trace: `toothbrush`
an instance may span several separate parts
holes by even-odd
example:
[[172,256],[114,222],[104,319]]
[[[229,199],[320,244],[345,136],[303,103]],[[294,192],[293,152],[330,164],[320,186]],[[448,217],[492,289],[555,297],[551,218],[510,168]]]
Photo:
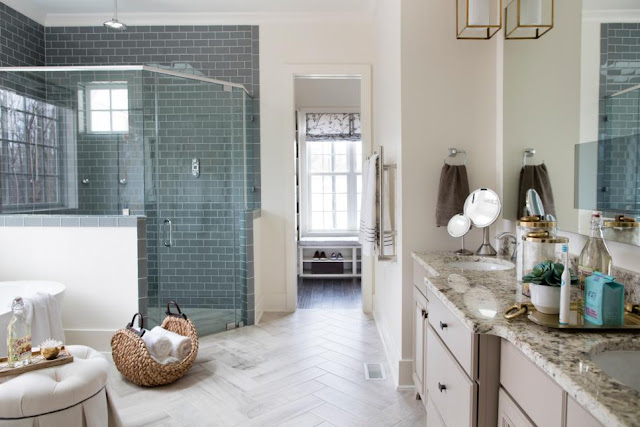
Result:
[[562,249],[564,260],[564,269],[561,278],[560,300],[559,325],[568,325],[570,318],[570,294],[571,290],[570,288],[571,280],[569,264],[568,245],[564,244]]

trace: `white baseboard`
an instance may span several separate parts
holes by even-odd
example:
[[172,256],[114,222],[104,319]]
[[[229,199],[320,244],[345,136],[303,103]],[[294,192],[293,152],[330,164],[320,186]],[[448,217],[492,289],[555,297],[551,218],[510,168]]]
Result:
[[393,381],[396,386],[400,386],[399,379],[400,374],[399,371],[399,365],[400,359],[395,350],[397,348],[387,325],[383,318],[376,316],[376,312],[374,309],[373,313],[377,329],[380,337],[382,341],[390,368]]
[[111,352],[111,339],[116,330],[86,330],[68,329],[65,330],[66,340],[65,344],[72,345],[82,345],[90,347],[101,352]]

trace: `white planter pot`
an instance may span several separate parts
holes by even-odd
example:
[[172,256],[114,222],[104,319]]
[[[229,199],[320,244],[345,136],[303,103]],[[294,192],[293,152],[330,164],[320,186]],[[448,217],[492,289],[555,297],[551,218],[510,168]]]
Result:
[[539,285],[531,283],[530,285],[531,295],[531,300],[536,309],[540,312],[546,314],[558,314],[560,305],[560,287],[556,287],[543,285]]

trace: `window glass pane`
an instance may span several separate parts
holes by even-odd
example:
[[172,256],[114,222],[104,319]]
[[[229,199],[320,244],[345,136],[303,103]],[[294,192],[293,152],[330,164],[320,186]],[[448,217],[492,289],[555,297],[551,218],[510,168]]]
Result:
[[50,203],[59,203],[58,196],[58,189],[57,182],[58,182],[57,178],[51,177],[47,177],[45,181],[45,202]]
[[47,119],[43,119],[43,143],[47,145],[54,146],[56,145],[56,136],[57,126],[55,120]]
[[346,193],[348,192],[347,187],[347,176],[343,175],[339,176],[335,176],[336,185],[336,193]]
[[322,199],[323,201],[322,194],[312,194],[311,197],[311,210],[314,211],[321,211],[323,210],[323,206]]
[[321,176],[312,176],[311,179],[311,189],[312,193],[321,193],[323,190],[323,177]]
[[25,115],[26,124],[27,138],[26,142],[33,144],[41,144],[42,142],[41,121],[40,117],[30,114]]
[[21,112],[15,111],[10,111],[7,118],[8,120],[7,126],[8,138],[9,139],[17,141],[26,141],[26,131],[25,114]]
[[14,205],[23,204],[26,202],[26,193],[28,181],[27,176],[23,175],[15,175],[8,177],[6,185],[8,189],[7,193],[8,199],[8,203],[3,203],[6,204]]
[[111,109],[116,110],[128,110],[128,89],[113,89],[111,92]]
[[333,209],[333,195],[331,194],[324,194],[323,197],[323,209],[325,212],[332,211]]
[[347,198],[347,194],[337,194],[336,197],[336,211],[340,211],[347,212],[348,208]]
[[44,151],[44,173],[47,175],[55,175],[57,172],[57,151],[55,148],[51,148],[47,147]]
[[334,166],[333,171],[336,172],[347,172],[348,170],[347,156],[345,155],[337,155],[335,156],[334,157]]
[[325,212],[323,215],[324,223],[322,229],[329,230],[333,228],[334,228],[333,219],[333,213],[331,212]]
[[111,129],[111,116],[109,112],[95,111],[91,111],[91,132],[109,132]]
[[129,125],[128,120],[128,111],[114,111],[110,114],[112,114],[112,132],[128,132]]
[[28,203],[33,203],[38,204],[44,202],[44,197],[43,186],[44,184],[42,176],[34,176],[29,180],[29,184],[27,188],[28,192],[27,195],[27,199]]
[[347,148],[348,142],[346,141],[335,141],[333,142],[334,148],[334,154],[339,155],[345,155],[346,157],[347,152]]
[[347,212],[337,212],[336,215],[336,228],[342,230],[344,230],[348,229]]
[[323,213],[321,212],[312,212],[311,219],[311,224],[310,229],[315,230],[323,229],[324,228],[323,223]]
[[322,158],[322,169],[320,169],[324,172],[329,172],[332,170],[331,163],[331,156],[329,155],[323,155]]
[[110,110],[110,89],[90,89],[90,110]]
[[8,154],[8,160],[7,164],[8,168],[7,172],[12,173],[26,174],[28,172],[27,165],[27,152],[25,144],[10,142],[7,144]]
[[326,193],[332,193],[333,191],[333,180],[331,176],[324,176],[323,179],[324,186],[323,187],[323,192]]
[[311,155],[310,158],[309,166],[310,172],[321,172],[322,170],[322,162],[323,156],[319,155]]

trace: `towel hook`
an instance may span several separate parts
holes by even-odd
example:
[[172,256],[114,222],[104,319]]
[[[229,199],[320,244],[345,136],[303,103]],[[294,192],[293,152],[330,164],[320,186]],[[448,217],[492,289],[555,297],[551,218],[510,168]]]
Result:
[[[466,165],[467,158],[466,151],[464,150],[460,150],[456,148],[449,148],[448,151],[448,157],[455,157],[459,154],[463,155],[463,164]],[[445,158],[444,160],[444,164],[447,164]]]
[[[532,157],[536,154],[536,150],[533,148],[528,148],[524,150],[522,164],[523,167],[526,166],[527,162],[527,158]],[[544,164],[544,161],[542,161],[542,164]]]

